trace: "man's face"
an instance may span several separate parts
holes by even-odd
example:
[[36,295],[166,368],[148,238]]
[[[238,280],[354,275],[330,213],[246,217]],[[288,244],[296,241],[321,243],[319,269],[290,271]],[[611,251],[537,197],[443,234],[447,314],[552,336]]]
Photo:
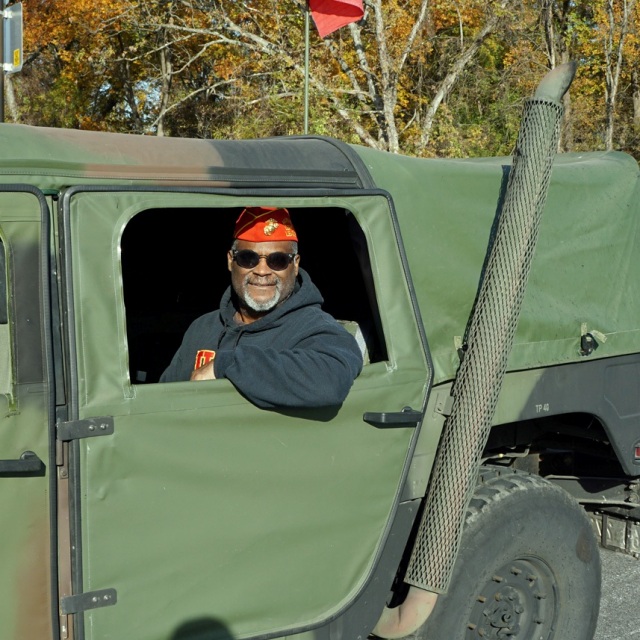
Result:
[[[294,260],[283,270],[276,270],[268,266],[266,258],[261,257],[257,265],[251,268],[243,268],[233,259],[233,251],[228,251],[228,267],[231,274],[231,284],[242,305],[254,312],[260,314],[270,311],[290,296],[293,290],[299,267],[299,256],[295,256]],[[236,241],[236,251],[251,250],[262,256],[267,256],[273,252],[293,253],[295,245],[287,241],[265,242],[256,243],[240,240]]]

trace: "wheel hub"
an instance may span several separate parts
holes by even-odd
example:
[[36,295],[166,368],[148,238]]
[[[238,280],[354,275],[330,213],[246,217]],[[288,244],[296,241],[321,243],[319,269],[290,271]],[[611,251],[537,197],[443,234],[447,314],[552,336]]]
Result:
[[547,640],[551,638],[557,611],[555,580],[549,567],[538,559],[519,559],[500,568],[484,585],[478,595],[467,626],[474,634],[469,637],[491,640],[519,639],[526,640]]
[[485,617],[489,623],[491,628],[498,630],[498,637],[503,636],[517,636],[520,630],[520,615],[524,610],[519,592],[511,587],[507,586],[495,593],[493,603],[486,607],[483,612]]

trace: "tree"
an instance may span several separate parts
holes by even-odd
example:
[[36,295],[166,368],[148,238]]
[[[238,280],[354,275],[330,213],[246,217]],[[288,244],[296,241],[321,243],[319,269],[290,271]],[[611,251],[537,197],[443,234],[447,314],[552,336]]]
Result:
[[[364,19],[342,30],[338,37],[314,42],[309,80],[317,99],[316,118],[328,123],[332,111],[341,118],[343,135],[374,147],[398,152],[402,142],[420,150],[427,148],[437,112],[464,71],[477,56],[482,44],[503,21],[509,0],[492,4],[470,0],[461,0],[453,9],[445,2],[430,9],[427,0],[409,2],[367,0]],[[301,1],[275,3],[268,0],[245,2],[186,0],[179,5],[183,15],[162,16],[157,10],[146,24],[138,23],[137,30],[176,34],[159,48],[167,57],[177,41],[197,37],[209,51],[208,56],[230,57],[240,64],[234,68],[234,77],[222,80],[246,99],[249,106],[276,98],[300,101],[304,72],[302,60],[302,20],[305,3]],[[416,67],[449,70],[423,89],[433,88],[433,99],[425,99],[424,90],[416,96],[411,90]],[[201,63],[205,54],[184,59],[181,74]],[[161,100],[162,119],[182,97],[174,96],[174,105]],[[436,53],[442,57],[434,62],[426,60],[425,50]],[[408,140],[413,122],[420,125],[412,140]],[[226,91],[221,98],[230,99]],[[457,35],[451,39],[452,28]]]
[[605,145],[608,150],[613,149],[614,120],[620,80],[625,60],[625,42],[630,28],[636,0],[620,0],[616,2],[612,0],[606,0],[604,8],[598,8],[607,15],[603,20],[603,48],[605,61],[606,103],[606,122]]
[[[633,151],[640,148],[640,86],[633,60],[638,58],[639,13],[637,0],[454,0],[366,0],[363,20],[349,25],[322,39],[312,29],[310,55],[311,131],[394,152],[449,156],[509,154],[515,142],[522,105],[546,70],[571,59],[581,63],[566,104],[563,150],[619,146]],[[34,124],[192,137],[256,137],[303,132],[304,38],[305,0],[94,0],[25,0],[25,66],[8,86],[15,90],[16,108],[10,110],[12,119]]]

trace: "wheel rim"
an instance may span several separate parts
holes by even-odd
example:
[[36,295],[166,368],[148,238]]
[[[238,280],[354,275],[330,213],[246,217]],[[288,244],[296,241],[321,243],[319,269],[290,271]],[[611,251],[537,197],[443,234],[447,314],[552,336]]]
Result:
[[557,585],[552,572],[548,565],[539,559],[529,558],[521,558],[504,565],[482,586],[471,613],[467,627],[474,634],[469,637],[491,640],[517,639],[526,640],[550,640],[553,633],[557,610]]

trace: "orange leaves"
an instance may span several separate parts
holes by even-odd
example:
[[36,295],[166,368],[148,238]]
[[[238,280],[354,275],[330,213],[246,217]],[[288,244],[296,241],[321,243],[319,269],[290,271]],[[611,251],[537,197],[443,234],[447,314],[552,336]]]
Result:
[[[323,40],[311,29],[311,130],[364,143],[426,154],[504,153],[510,149],[518,111],[550,64],[569,58],[581,61],[578,75],[571,90],[575,143],[583,148],[602,144],[600,123],[604,121],[608,36],[615,51],[624,6],[633,0],[519,0],[502,9],[500,0],[366,0],[363,21],[340,29]],[[226,137],[301,132],[302,119],[305,0],[37,0],[25,0],[25,69],[13,79],[24,106],[24,118],[39,124],[154,132],[162,126],[166,134]],[[633,126],[633,73],[640,54],[640,4],[638,0],[623,43],[616,119],[628,132]],[[501,18],[445,91],[441,104],[435,102],[452,70],[494,16]],[[425,130],[433,124],[432,142],[426,143]],[[425,20],[413,29],[422,14]]]
[[24,2],[25,19],[25,42],[31,50],[52,44],[63,48],[72,42],[77,42],[91,46],[89,40],[93,38],[101,41],[102,31],[115,21],[127,10],[127,2],[114,2],[114,0],[52,0],[48,2],[33,3],[28,0]]
[[476,0],[462,0],[459,2],[452,2],[449,0],[437,0],[431,4],[431,13],[432,27],[435,32],[453,29],[467,29],[473,31],[482,23],[482,19],[488,6],[488,2],[479,2]]

